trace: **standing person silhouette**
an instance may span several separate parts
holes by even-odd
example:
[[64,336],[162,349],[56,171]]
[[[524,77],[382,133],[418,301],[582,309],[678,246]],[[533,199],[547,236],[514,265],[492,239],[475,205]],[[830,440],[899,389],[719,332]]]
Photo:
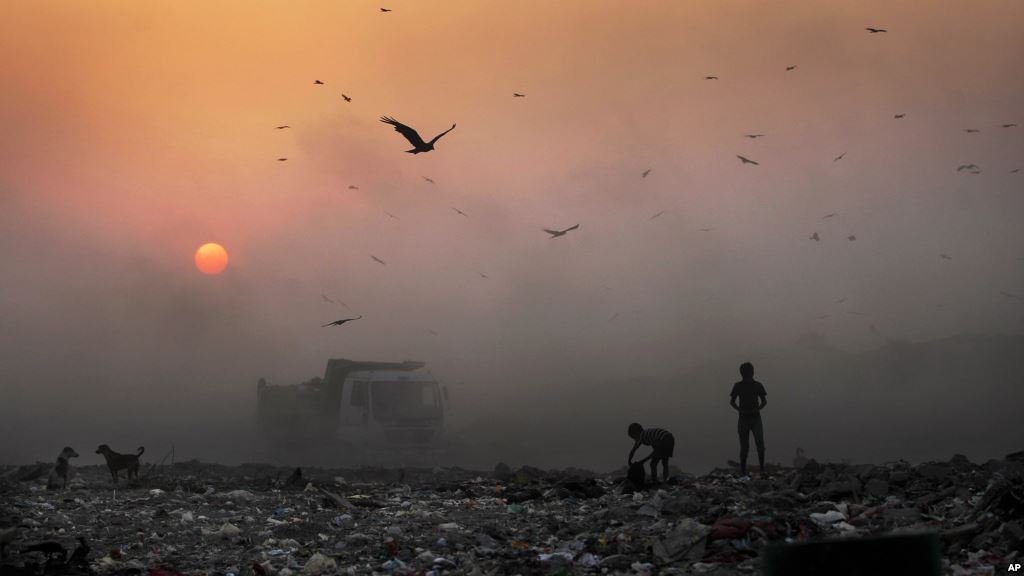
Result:
[[739,369],[742,380],[734,384],[731,393],[730,405],[739,412],[738,425],[738,430],[740,442],[740,463],[742,476],[747,476],[747,459],[749,451],[749,434],[753,433],[758,456],[760,474],[764,475],[765,450],[763,428],[760,412],[767,404],[765,387],[761,383],[753,379],[754,367],[750,362],[744,362]]

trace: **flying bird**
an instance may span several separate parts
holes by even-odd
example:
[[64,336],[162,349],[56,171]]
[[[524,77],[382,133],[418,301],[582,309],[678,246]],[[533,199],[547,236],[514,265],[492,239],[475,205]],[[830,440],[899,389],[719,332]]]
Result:
[[383,13],[391,12],[392,10],[387,8],[381,7],[380,10]]
[[834,302],[834,304],[840,304],[844,303],[847,299],[848,298],[844,297]]
[[481,279],[488,279],[489,277],[489,276],[482,272],[478,272],[480,271],[477,272]]
[[455,207],[452,207],[452,210],[456,212],[458,214],[468,218],[468,216],[466,213],[459,209]]
[[1018,173],[1020,170],[1020,168],[1015,168],[1010,171],[1011,174]]
[[314,81],[315,86],[316,85],[324,85],[324,82],[321,81],[317,79],[317,80]]
[[762,137],[764,137],[764,134],[746,134],[745,137],[750,139],[754,139]]
[[847,237],[848,241],[856,241],[856,239],[857,239],[855,235],[850,235]]
[[282,162],[286,161],[289,159],[285,157],[281,157],[276,159],[278,160],[276,161]]
[[1004,128],[1010,128],[1017,127],[1017,124],[1015,123],[1008,123],[1000,125]]
[[552,236],[549,237],[552,239],[560,237],[565,235],[569,232],[577,229],[581,226],[578,224],[560,231],[556,230],[546,229],[541,229]]
[[717,80],[720,79],[716,76],[705,76],[704,80]]
[[336,304],[334,303],[337,303],[327,296],[322,294],[322,300],[327,303]]
[[341,94],[342,98],[347,102],[351,102],[352,100],[352,98],[343,93]]
[[941,258],[945,260],[952,260],[952,257],[946,254],[942,253],[940,253],[940,258]]
[[1018,300],[1022,300],[1023,298],[1021,296],[1003,291],[998,292],[1006,298],[1011,299]]
[[335,326],[340,326],[348,322],[357,320],[362,319],[362,314],[360,316],[352,318],[341,319],[321,326],[322,327]]
[[795,65],[790,65],[786,67],[786,71],[791,71],[795,69],[796,69],[797,66]]
[[412,144],[414,148],[405,152],[409,153],[416,154],[434,150],[434,143],[457,126],[453,123],[452,127],[436,136],[428,142],[425,142],[414,129],[397,121],[394,118],[382,116],[380,120],[382,122],[394,126],[395,130],[401,134]]
[[709,232],[714,230],[714,228],[702,228],[698,230],[702,232]]
[[281,125],[274,128],[277,130],[279,130],[291,128],[289,125]]
[[649,220],[653,220],[659,217],[665,213],[665,211],[663,210],[658,212],[649,218],[651,219]]
[[359,187],[355,185],[350,185],[349,184],[348,189],[355,190],[359,190]]
[[866,30],[870,33],[874,34],[879,33],[885,33],[888,31],[885,29],[875,28],[871,27],[867,27]]
[[386,265],[386,262],[385,262],[381,259],[373,255],[371,255],[371,259],[376,262],[382,265]]
[[833,159],[833,162],[836,162],[843,159],[845,156],[847,152],[843,152],[843,153]]
[[607,319],[607,322],[611,323],[612,322],[613,322],[619,317],[619,313],[617,312]]
[[826,214],[826,215],[821,218],[824,219],[832,218],[838,215],[839,214],[834,212],[832,213]]
[[848,314],[857,316],[866,317],[870,317],[870,314],[862,312],[854,311],[849,311]]
[[810,239],[816,241],[814,242],[818,242],[820,241],[820,237],[818,233],[816,232],[815,232],[808,238]]
[[819,320],[823,320],[828,318],[830,316],[828,315],[819,315],[821,316],[817,316],[818,321]]
[[905,117],[905,113],[901,113],[899,114],[895,114],[894,117],[896,119],[901,119]]
[[966,133],[980,133],[980,129],[976,129],[968,128],[963,130]]
[[513,96],[515,98],[524,98],[526,94],[516,93],[514,91]]
[[737,155],[737,158],[740,159],[742,164],[751,164],[757,166],[759,165],[759,163],[750,159],[747,158],[741,155]]
[[399,219],[397,216],[387,211],[384,211],[384,213],[388,216],[393,219]]
[[980,170],[980,167],[973,163],[969,163],[971,164],[966,164],[958,166],[957,171],[958,172],[965,170],[973,171]]
[[642,178],[646,178],[651,172],[651,169],[647,169],[642,172]]
[[438,333],[431,329],[428,329],[428,333],[429,333],[434,336],[439,336]]
[[435,181],[432,179],[428,177],[424,176],[421,177],[427,182],[431,184],[435,184]]

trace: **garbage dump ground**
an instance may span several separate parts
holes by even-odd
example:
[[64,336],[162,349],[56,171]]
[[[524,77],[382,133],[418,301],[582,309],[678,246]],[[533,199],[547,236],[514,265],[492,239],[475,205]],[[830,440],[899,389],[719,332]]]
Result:
[[977,465],[963,457],[912,466],[902,461],[883,465],[820,464],[812,460],[801,469],[770,467],[765,477],[739,478],[735,469],[720,469],[699,477],[681,474],[660,485],[635,491],[624,481],[625,470],[601,475],[579,470],[548,471],[500,466],[485,472],[456,469],[287,469],[266,465],[221,466],[192,461],[157,467],[145,463],[140,481],[114,486],[104,466],[78,467],[65,490],[45,488],[50,465],[0,468],[0,539],[4,553],[2,574],[143,574],[150,576],[209,574],[244,576],[347,574],[760,574],[764,548],[774,544],[885,534],[934,533],[940,538],[943,574],[966,575],[1002,573],[1024,557],[1024,464],[1019,454]]

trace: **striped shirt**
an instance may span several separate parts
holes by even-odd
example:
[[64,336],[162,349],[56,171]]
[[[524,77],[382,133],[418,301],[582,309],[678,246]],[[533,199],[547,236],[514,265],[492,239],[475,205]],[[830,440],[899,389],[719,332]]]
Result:
[[672,435],[669,431],[659,428],[647,428],[642,432],[638,441],[638,444],[653,446],[658,443],[672,436]]

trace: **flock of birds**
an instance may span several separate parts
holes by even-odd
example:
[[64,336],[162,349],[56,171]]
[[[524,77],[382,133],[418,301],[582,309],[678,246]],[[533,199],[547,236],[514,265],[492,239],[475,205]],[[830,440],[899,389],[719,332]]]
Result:
[[[381,116],[379,121],[390,126],[408,141],[412,148],[404,152],[411,154],[419,154],[434,151],[437,143],[440,139],[456,128],[457,124],[453,123],[450,128],[439,133],[428,141],[423,139],[417,130],[389,116]],[[562,238],[571,232],[581,229],[578,223],[563,229],[542,228],[550,239]],[[972,175],[982,174],[981,167],[974,163],[967,163],[958,166],[955,172],[960,173],[965,171]],[[338,319],[321,327],[338,326],[364,318],[360,315],[355,317]],[[757,166],[762,165],[758,161],[738,153],[736,157],[742,165]],[[888,33],[887,29],[867,26],[865,30],[870,34]],[[743,134],[746,139],[756,140],[767,136],[761,133]],[[1006,292],[999,293],[1007,299],[1022,300],[1024,297]],[[330,299],[326,295],[322,295],[323,300],[332,304],[339,303],[346,308],[350,307],[343,302]],[[372,261],[383,266],[388,265],[384,260],[374,255],[369,255]],[[808,239],[815,242],[821,242],[821,235],[815,230]],[[469,214],[456,207],[450,207],[457,215],[468,218]],[[968,134],[974,134],[982,132],[980,128],[966,128],[962,131]],[[1017,123],[1008,122],[999,125],[1004,129],[1017,128]],[[842,161],[848,152],[844,151],[832,160],[836,162]],[[718,75],[707,75],[703,78],[709,81],[720,80]],[[347,103],[352,103],[352,98],[343,92],[340,97]],[[651,174],[652,169],[648,168],[643,171],[640,176],[645,179]],[[899,120],[906,118],[906,113],[894,113],[894,119]],[[513,91],[512,98],[525,98],[526,94]],[[654,220],[665,214],[664,209],[649,217]],[[850,234],[845,237],[850,243],[857,240],[856,234]],[[785,67],[786,72],[796,71],[797,65],[792,64]],[[836,217],[839,214],[834,212],[823,216],[822,220]],[[436,181],[424,175],[423,181],[433,185]],[[951,255],[940,253],[941,260],[952,260]],[[324,82],[316,78],[313,83],[317,86],[325,86]],[[276,130],[290,129],[290,125],[275,126]],[[398,216],[386,211],[387,217],[398,220]],[[380,7],[380,13],[390,13],[391,9]],[[701,228],[700,232],[710,232],[715,228]],[[350,190],[360,190],[357,185],[348,185]],[[489,277],[482,272],[477,273],[483,280]],[[1010,170],[1011,174],[1019,173],[1020,167]],[[616,312],[608,321],[613,321],[620,315]],[[281,162],[288,161],[285,156],[276,159]],[[879,334],[873,324],[871,328],[872,333]],[[820,315],[817,319],[826,319],[829,315]],[[841,304],[847,299],[843,298],[836,302]],[[867,315],[863,313],[849,312],[853,314]],[[437,335],[433,330],[428,330],[432,334]]]

